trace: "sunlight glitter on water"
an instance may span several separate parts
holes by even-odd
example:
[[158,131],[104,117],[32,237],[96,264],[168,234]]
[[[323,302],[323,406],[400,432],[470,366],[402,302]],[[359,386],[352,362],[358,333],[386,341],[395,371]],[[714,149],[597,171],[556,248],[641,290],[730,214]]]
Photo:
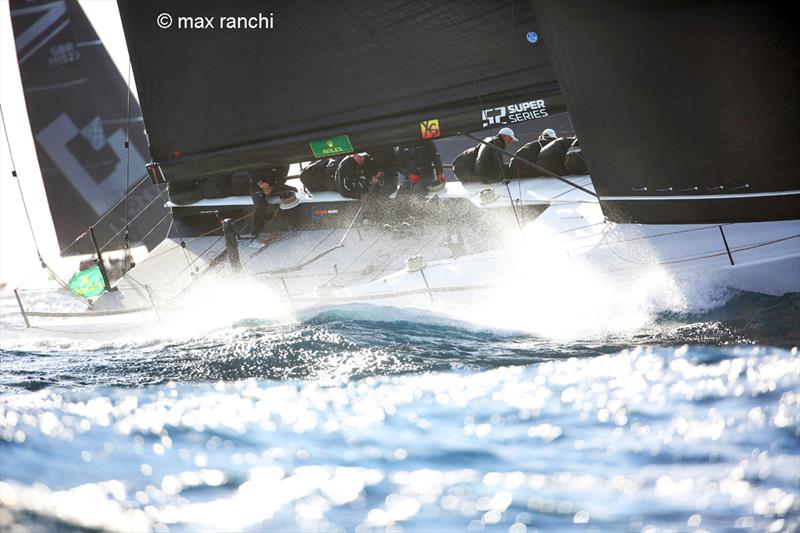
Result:
[[[116,530],[147,529],[241,529],[258,526],[273,529],[380,529],[438,524],[440,529],[568,529],[582,525],[643,530],[650,524],[680,529],[699,524],[710,530],[745,524],[767,529],[783,519],[783,530],[797,523],[800,503],[793,493],[799,482],[797,442],[800,424],[796,390],[800,382],[796,353],[763,348],[739,348],[722,351],[714,361],[700,361],[691,347],[670,350],[641,348],[589,359],[574,358],[526,367],[505,367],[479,372],[438,372],[417,375],[373,377],[334,385],[311,382],[266,382],[254,380],[212,384],[172,384],[140,390],[111,389],[94,393],[44,391],[3,397],[0,403],[0,437],[9,468],[0,491],[3,507],[18,521],[24,511],[63,523]],[[35,475],[30,451],[43,447],[56,453],[45,475]],[[103,512],[80,513],[89,507]]]

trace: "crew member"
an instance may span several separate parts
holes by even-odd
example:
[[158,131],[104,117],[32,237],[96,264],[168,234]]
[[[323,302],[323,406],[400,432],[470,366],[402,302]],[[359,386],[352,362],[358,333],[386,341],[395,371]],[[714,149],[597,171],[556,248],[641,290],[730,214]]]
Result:
[[370,175],[367,173],[374,168],[371,164],[366,165],[370,155],[364,152],[347,156],[341,160],[337,169],[335,178],[338,192],[343,196],[360,200],[365,201],[368,193],[381,182],[385,174],[382,170]]
[[540,171],[518,159],[520,158],[535,164],[542,148],[557,138],[554,129],[548,128],[541,132],[538,138],[524,145],[515,153],[509,164],[509,168],[508,177],[514,179],[542,176],[543,175]]
[[406,176],[407,180],[402,189],[412,193],[418,193],[437,192],[443,189],[446,181],[440,156],[434,142],[428,139],[405,143],[398,147],[397,158],[400,172]]
[[569,174],[586,174],[588,170],[587,166],[582,154],[582,150],[580,146],[577,136],[568,149],[565,156],[565,165],[566,169]]
[[253,172],[250,183],[250,193],[253,200],[254,208],[253,222],[251,231],[253,238],[257,238],[263,228],[266,219],[267,201],[268,197],[277,196],[285,192],[297,192],[296,188],[285,184],[288,177],[289,165],[279,166],[266,167]]
[[462,182],[473,182],[478,180],[475,171],[475,166],[477,155],[480,145],[471,147],[464,151],[456,157],[452,164],[453,168],[453,172],[457,179]]
[[568,137],[559,137],[542,147],[536,161],[537,165],[545,169],[558,176],[562,176],[567,174],[567,170],[565,166],[565,158],[567,151],[576,138]]
[[397,190],[398,176],[398,165],[396,152],[394,146],[383,146],[371,149],[364,163],[365,174],[371,178],[375,175],[379,177],[374,186],[372,196],[381,199],[387,198]]
[[324,158],[313,162],[302,170],[300,175],[300,179],[304,186],[309,192],[336,191],[336,185],[335,176],[339,162],[339,158]]
[[[503,154],[499,151],[491,146],[485,144],[481,144],[478,150],[475,166],[476,174],[482,183],[492,183],[500,181],[504,179],[506,174],[506,168],[503,159]],[[507,127],[501,128],[496,136],[489,137],[484,141],[504,150],[511,146],[517,140],[512,129]]]

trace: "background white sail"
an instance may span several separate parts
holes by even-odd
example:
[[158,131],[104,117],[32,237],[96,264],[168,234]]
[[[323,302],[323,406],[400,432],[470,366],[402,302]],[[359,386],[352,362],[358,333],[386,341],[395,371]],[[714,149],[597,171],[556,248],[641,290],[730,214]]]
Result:
[[[65,260],[59,257],[59,248],[42,179],[25,103],[16,54],[8,0],[1,0],[0,5],[0,103],[3,109],[17,171],[41,252],[48,264],[60,274],[67,275],[77,267],[74,259]],[[11,176],[12,166],[7,143],[3,137],[0,149],[0,282],[12,287],[40,269],[33,241],[28,229],[17,183]],[[116,2],[97,0],[81,0],[80,4],[123,78],[128,79],[128,56]],[[130,88],[134,96],[138,98],[134,81],[131,76]]]

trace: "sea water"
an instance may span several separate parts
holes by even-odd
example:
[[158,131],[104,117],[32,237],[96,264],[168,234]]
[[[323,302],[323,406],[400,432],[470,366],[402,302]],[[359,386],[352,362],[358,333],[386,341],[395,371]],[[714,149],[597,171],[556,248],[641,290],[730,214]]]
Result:
[[90,530],[134,531],[797,531],[800,516],[800,366],[798,362],[800,295],[770,296],[732,291],[699,308],[671,298],[638,298],[608,303],[608,296],[559,302],[551,293],[520,293],[504,306],[481,301],[484,313],[453,313],[363,305],[294,310],[268,306],[252,288],[223,290],[238,307],[220,313],[221,294],[210,309],[195,301],[172,327],[111,340],[25,336],[13,297],[1,298],[0,385],[0,529],[13,531]]

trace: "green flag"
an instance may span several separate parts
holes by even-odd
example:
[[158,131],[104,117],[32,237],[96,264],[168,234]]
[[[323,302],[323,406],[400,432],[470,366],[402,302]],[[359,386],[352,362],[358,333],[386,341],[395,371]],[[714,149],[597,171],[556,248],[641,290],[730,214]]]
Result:
[[96,265],[76,273],[72,276],[68,283],[69,288],[77,294],[84,297],[88,298],[96,296],[105,291],[105,284],[99,266]]

